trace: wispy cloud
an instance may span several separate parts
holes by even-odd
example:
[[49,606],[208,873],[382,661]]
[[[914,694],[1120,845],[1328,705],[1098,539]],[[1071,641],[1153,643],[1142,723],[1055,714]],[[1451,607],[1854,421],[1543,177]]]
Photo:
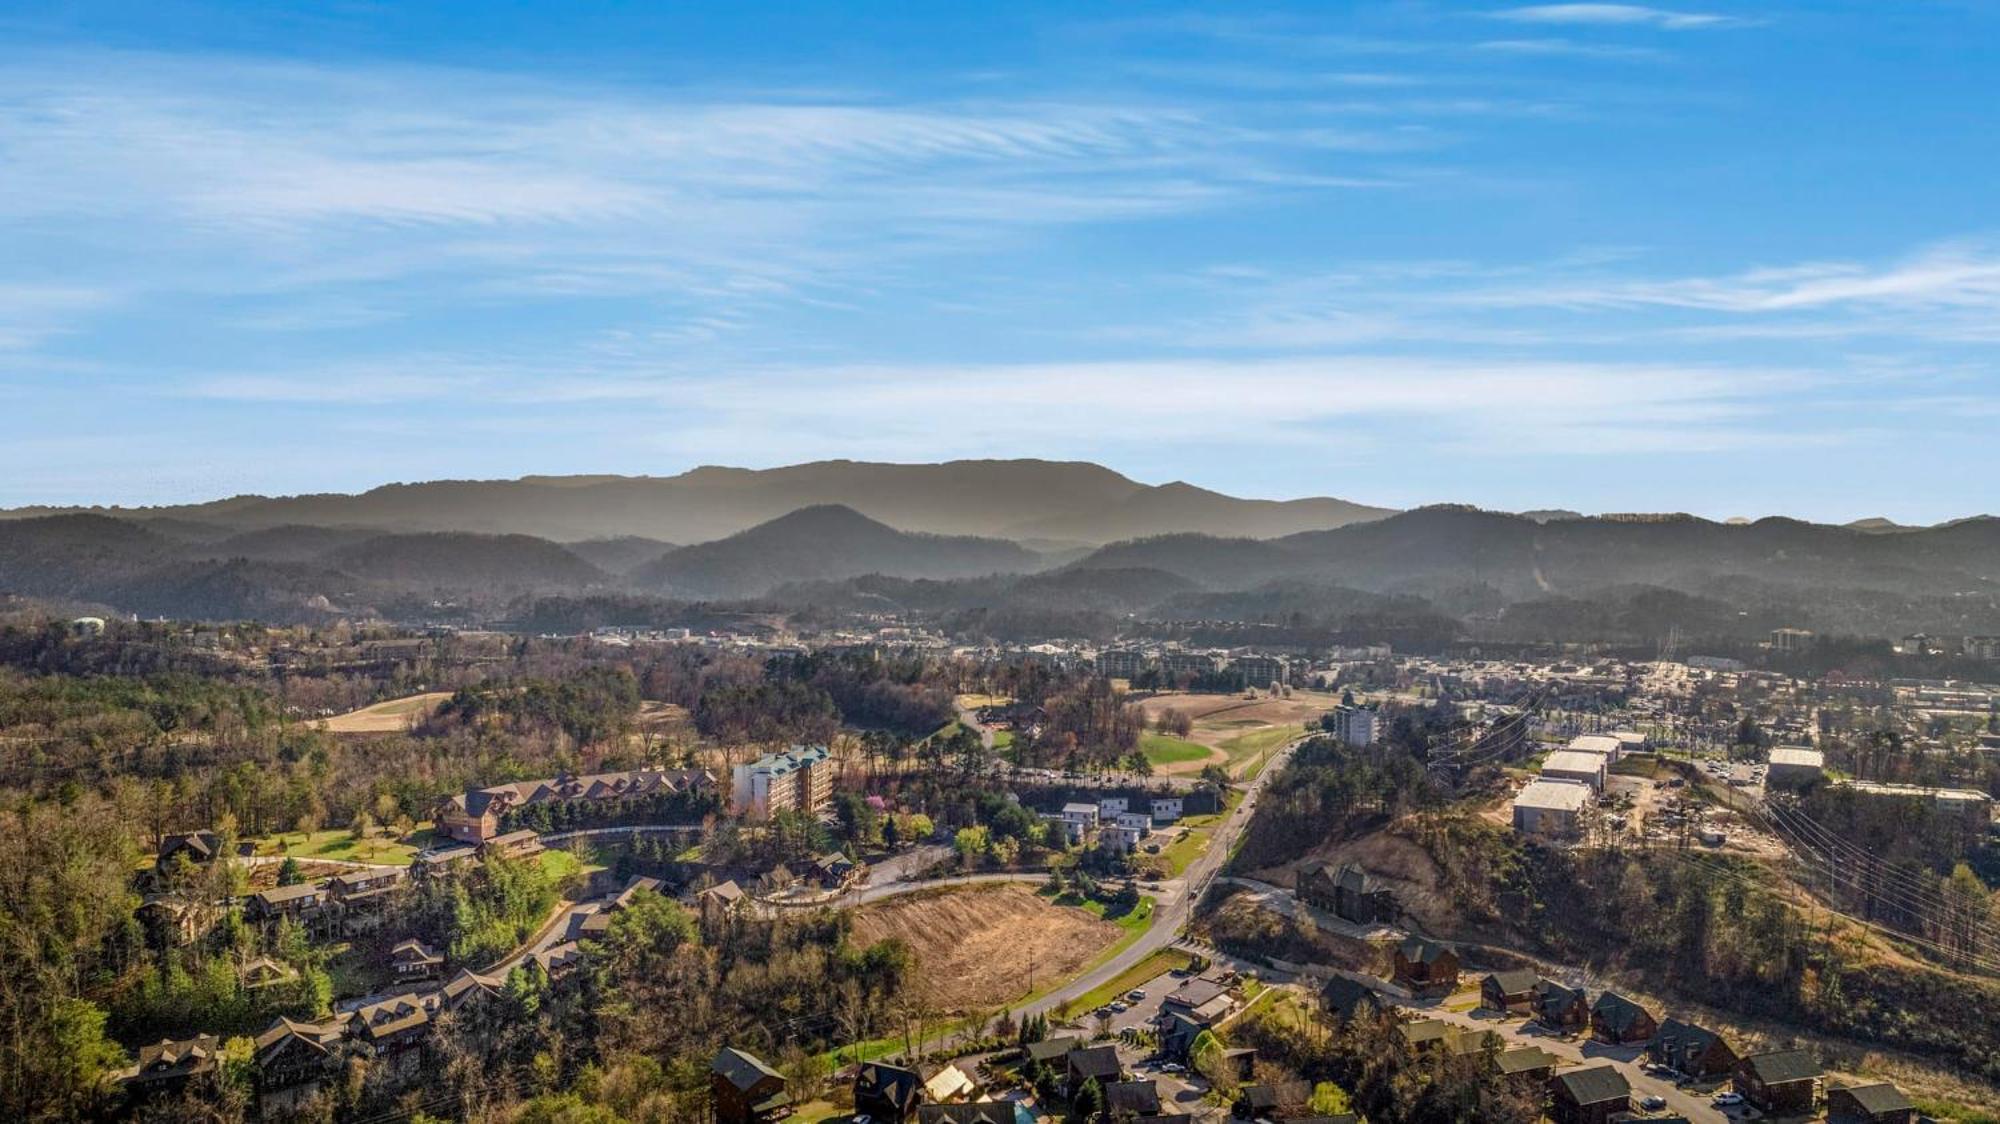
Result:
[[[209,398],[368,407],[431,399],[465,402],[467,425],[495,411],[503,418],[615,407],[621,425],[641,428],[685,455],[771,461],[838,453],[902,458],[1005,453],[1029,430],[1047,455],[1076,455],[1124,440],[1225,446],[1254,431],[1259,442],[1311,446],[1344,427],[1420,423],[1429,437],[1410,444],[1490,454],[1515,448],[1522,432],[1535,431],[1539,448],[1581,455],[1634,449],[1634,442],[1685,449],[1735,448],[1764,439],[1785,395],[1825,382],[1828,376],[1784,369],[1657,363],[1460,360],[1360,354],[1327,354],[1247,361],[1206,359],[983,364],[886,364],[764,367],[720,373],[671,372],[651,343],[632,354],[588,360],[445,359],[431,356],[280,374],[239,374],[198,381],[186,392]],[[409,379],[409,369],[448,373]],[[1646,418],[1644,437],[1634,435],[1638,417]]]
[[1579,254],[1559,259],[1499,265],[1459,261],[1356,263],[1342,270],[1300,273],[1226,269],[1184,279],[1205,311],[1197,317],[1107,329],[1105,337],[1182,346],[1290,350],[1421,342],[1508,347],[1613,347],[1644,339],[1661,342],[1725,344],[1735,340],[1816,341],[1874,338],[1912,349],[2000,342],[2000,248],[1986,238],[1927,245],[1891,262],[1831,261],[1754,268],[1712,276],[1659,276],[1648,272],[1645,254]]
[[1562,3],[1516,7],[1488,13],[1492,18],[1520,23],[1595,26],[1647,26],[1676,31],[1710,29],[1743,26],[1750,22],[1741,18],[1722,14],[1671,10],[1638,5],[1611,3]]

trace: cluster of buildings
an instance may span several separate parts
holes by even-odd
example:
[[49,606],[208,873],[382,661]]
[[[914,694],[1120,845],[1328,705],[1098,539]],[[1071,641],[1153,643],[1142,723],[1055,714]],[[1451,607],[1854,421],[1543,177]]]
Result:
[[[990,1099],[975,1078],[953,1063],[915,1067],[873,1060],[856,1066],[852,1077],[853,1119],[878,1124],[1025,1124],[1028,1118],[1011,1102]],[[776,1124],[791,1117],[797,1105],[787,1078],[757,1055],[732,1045],[720,1049],[710,1064],[710,1115],[715,1124]]]
[[[1639,1001],[1610,990],[1595,997],[1527,968],[1488,972],[1478,980],[1479,1007],[1500,1017],[1527,1017],[1548,1034],[1565,1037],[1584,1035],[1606,1047],[1640,1047],[1650,1069],[1695,1083],[1726,1082],[1743,1101],[1764,1115],[1792,1116],[1826,1108],[1828,1120],[1851,1124],[1913,1124],[1916,1112],[1910,1100],[1888,1082],[1828,1087],[1821,1064],[1807,1050],[1785,1049],[1739,1055],[1721,1034],[1674,1017],[1660,1018]],[[1609,1063],[1558,1070],[1559,1058],[1532,1044],[1509,1047],[1491,1031],[1462,1028],[1433,1017],[1400,1023],[1397,1031],[1407,1047],[1420,1053],[1436,1050],[1488,1056],[1498,1078],[1545,1089],[1550,1118],[1560,1124],[1605,1124],[1635,1111],[1631,1086],[1625,1074]],[[1391,979],[1415,996],[1445,996],[1459,990],[1461,965],[1454,949],[1413,936],[1395,948]],[[1389,1008],[1378,992],[1361,980],[1337,974],[1322,987],[1319,1001],[1331,1019],[1346,1020],[1364,1011],[1380,1014]]]
[[1294,661],[1288,657],[1259,652],[1196,651],[1170,647],[1154,648],[1107,648],[1096,653],[1092,665],[1099,674],[1107,678],[1136,679],[1154,671],[1169,679],[1203,679],[1227,673],[1241,678],[1245,686],[1266,689],[1290,684],[1294,678]]
[[1177,823],[1183,816],[1187,797],[1179,793],[1163,793],[1135,797],[1123,795],[1105,796],[1095,802],[1075,801],[1065,803],[1058,812],[1042,814],[1044,819],[1062,826],[1067,842],[1072,845],[1083,843],[1094,834],[1103,849],[1122,854],[1130,853],[1157,828]]
[[551,815],[609,818],[637,811],[641,804],[714,791],[714,777],[699,769],[675,770],[646,769],[576,776],[563,773],[557,777],[476,788],[440,801],[433,814],[438,832],[460,842],[478,846],[504,833],[529,810],[544,810]]
[[1520,834],[1550,839],[1570,838],[1580,833],[1584,812],[1605,791],[1611,766],[1627,754],[1649,748],[1648,736],[1636,731],[1622,730],[1604,734],[1575,735],[1565,748],[1546,755],[1538,773],[1514,798],[1511,809],[1512,825]]
[[[393,993],[337,1003],[334,1017],[314,1021],[280,1017],[256,1037],[252,1063],[257,1109],[267,1119],[292,1113],[338,1078],[345,1058],[358,1056],[398,1080],[415,1080],[434,1059],[431,1048],[443,1017],[452,1016],[453,1034],[474,1037],[496,1028],[509,1016],[503,1003],[508,964],[483,974],[463,967],[445,977],[446,957],[414,938],[397,944],[390,955],[398,989]],[[141,1049],[135,1066],[124,1074],[121,1081],[135,1102],[180,1092],[194,1081],[214,1073],[219,1052],[213,1035],[164,1042]],[[587,958],[582,942],[603,934],[616,912],[629,906],[638,892],[660,889],[654,879],[636,877],[590,912],[573,915],[573,932],[520,958],[517,965],[555,986],[571,977]]]

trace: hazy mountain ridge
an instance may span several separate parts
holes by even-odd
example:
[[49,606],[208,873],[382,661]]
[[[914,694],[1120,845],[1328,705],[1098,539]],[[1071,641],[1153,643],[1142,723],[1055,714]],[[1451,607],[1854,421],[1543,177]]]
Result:
[[1336,499],[1244,500],[1184,484],[1144,485],[1096,464],[1031,460],[983,460],[911,465],[832,461],[761,470],[704,466],[673,477],[529,477],[508,481],[451,480],[386,485],[358,494],[324,493],[285,497],[239,496],[206,503],[142,509],[23,509],[0,516],[27,517],[82,511],[121,518],[217,526],[223,534],[295,524],[360,527],[399,532],[442,531],[527,534],[562,542],[633,536],[687,544],[717,540],[806,507],[842,505],[899,530],[917,533],[1078,542],[1095,544],[1178,531],[1265,537],[1333,527],[1389,511]]
[[[258,508],[239,498],[202,512],[123,517],[81,513],[0,520],[0,592],[156,615],[307,620],[383,614],[399,619],[503,620],[512,597],[553,595],[728,602],[942,614],[989,612],[1060,629],[1062,613],[1090,614],[1108,629],[1121,619],[1299,621],[1430,614],[1463,622],[1469,635],[1517,637],[1547,628],[1636,634],[1672,617],[1684,628],[1751,634],[1770,620],[1891,634],[1903,628],[1956,633],[2000,632],[2000,518],[1977,517],[1926,528],[1839,527],[1774,517],[1740,524],[1673,514],[1589,516],[1515,515],[1450,504],[1272,538],[1179,532],[1143,536],[1080,551],[1045,533],[1035,540],[1047,553],[999,537],[913,533],[844,504],[808,504],[722,538],[679,547],[637,533],[565,543],[517,533],[404,532],[347,522],[229,529],[217,516]],[[1051,520],[1070,519],[1081,506],[1201,491],[1178,486],[1152,490],[1098,468],[1076,474],[1088,495],[1050,494]],[[791,474],[828,485],[817,465],[792,470],[697,469],[691,485],[715,494],[769,494]],[[993,472],[1066,480],[1074,467],[1035,462],[963,462],[960,483]],[[838,465],[845,486],[880,476],[889,491],[912,487],[904,466]],[[595,478],[522,484],[572,497],[634,482]]]
[[627,577],[637,587],[695,599],[757,596],[785,584],[837,580],[877,573],[909,578],[951,579],[1030,571],[1044,565],[1041,556],[1010,541],[977,537],[915,534],[897,530],[840,504],[807,507],[720,540],[679,548],[632,570]]

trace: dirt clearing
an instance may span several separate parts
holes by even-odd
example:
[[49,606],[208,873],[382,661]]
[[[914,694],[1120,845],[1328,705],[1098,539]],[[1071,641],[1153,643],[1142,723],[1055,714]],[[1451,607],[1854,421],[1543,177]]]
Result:
[[1076,975],[1123,934],[1119,926],[1078,909],[1055,905],[1024,884],[1005,884],[908,895],[859,909],[854,916],[854,937],[862,946],[891,936],[903,939],[916,954],[915,990],[924,1000],[949,1013],[993,1009],[1018,1000],[1028,992],[1031,966],[1035,986]]

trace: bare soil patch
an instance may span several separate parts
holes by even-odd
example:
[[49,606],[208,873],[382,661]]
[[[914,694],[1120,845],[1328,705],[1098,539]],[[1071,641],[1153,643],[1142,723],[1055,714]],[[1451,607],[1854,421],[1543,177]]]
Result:
[[1077,974],[1123,934],[1118,925],[1074,908],[1054,905],[1025,884],[1000,884],[902,896],[862,908],[854,914],[854,937],[862,946],[891,936],[904,940],[916,955],[914,988],[925,1001],[948,1013],[994,1009],[1019,999],[1029,991],[1030,969],[1036,987]]

